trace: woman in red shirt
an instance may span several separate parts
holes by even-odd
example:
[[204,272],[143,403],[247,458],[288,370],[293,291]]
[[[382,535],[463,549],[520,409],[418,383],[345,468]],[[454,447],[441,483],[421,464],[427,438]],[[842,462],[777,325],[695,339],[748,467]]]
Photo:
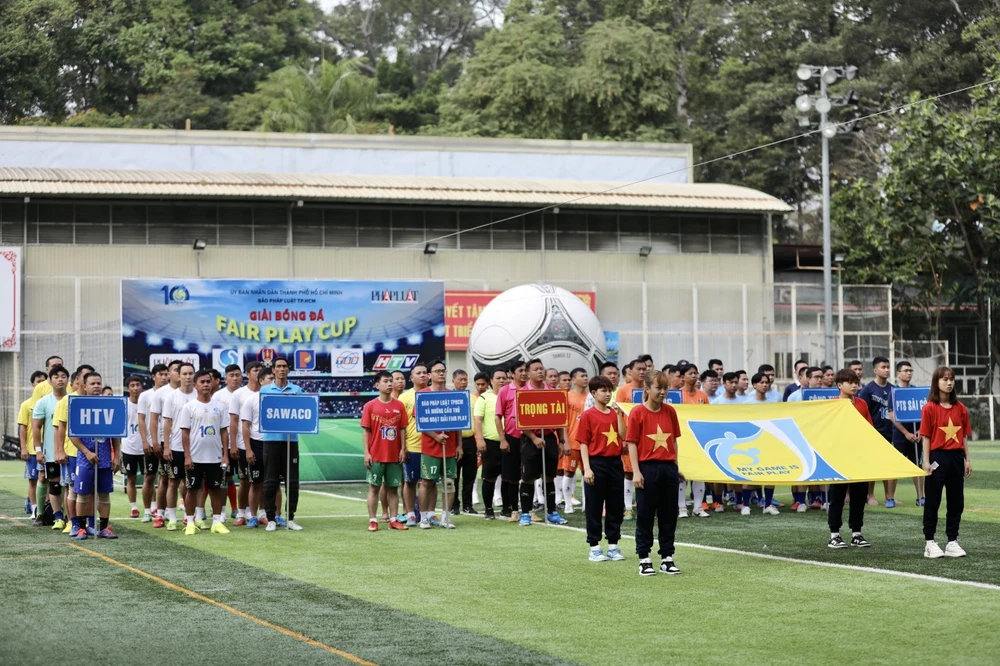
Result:
[[680,574],[673,560],[677,513],[675,509],[679,486],[684,480],[677,467],[677,438],[681,434],[676,412],[672,406],[664,402],[669,384],[668,376],[659,372],[647,373],[645,381],[645,401],[633,408],[628,417],[626,436],[637,492],[636,551],[640,559],[639,575],[644,576],[654,575],[656,571],[652,566],[649,554],[653,544],[653,527],[658,518],[659,552],[661,556],[660,573]]
[[[926,540],[924,556],[933,559],[944,557],[962,557],[967,554],[958,543],[959,526],[964,507],[964,479],[972,474],[965,438],[972,433],[968,410],[957,398],[954,370],[947,367],[938,367],[933,373],[928,401],[923,408],[919,433],[922,437],[924,470],[928,474],[925,484],[925,499],[923,522],[924,535]],[[946,531],[948,541],[943,551],[934,540],[943,490],[947,492]]]

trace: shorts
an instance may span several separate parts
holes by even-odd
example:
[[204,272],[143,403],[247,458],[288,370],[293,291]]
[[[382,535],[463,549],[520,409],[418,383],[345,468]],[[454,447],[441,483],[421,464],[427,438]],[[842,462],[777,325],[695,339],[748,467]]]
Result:
[[237,472],[240,480],[249,480],[249,469],[245,449],[238,449],[238,457],[236,463]]
[[896,450],[914,465],[921,466],[922,464],[922,444],[920,443],[915,444],[911,443],[897,443],[893,445]]
[[582,459],[579,449],[571,450],[571,455],[564,455],[559,458],[559,470],[570,476],[573,476],[577,470],[582,468]]
[[421,479],[421,469],[422,456],[420,452],[414,452],[410,451],[407,460],[404,464],[404,481],[407,483],[415,483]]
[[621,455],[624,473],[629,474],[633,473],[633,469],[630,457],[627,452]]
[[398,488],[402,482],[403,472],[403,466],[399,463],[394,463],[372,462],[370,467],[367,471],[366,479],[369,485],[377,487],[385,486],[391,488]]
[[25,463],[24,478],[30,480],[37,480],[39,471],[36,455],[30,455]]
[[[74,484],[74,492],[78,495],[90,495],[94,493],[94,479],[93,468],[88,466],[82,468],[81,473],[77,475]],[[97,492],[101,494],[109,494],[113,492],[114,486],[113,470],[110,468],[100,468],[97,473]]]
[[[424,480],[437,482],[441,480],[442,461],[440,458],[425,456],[421,456],[421,478]],[[456,458],[446,458],[446,467],[445,474],[447,478],[452,479],[457,478],[457,465]]]
[[122,460],[125,476],[133,476],[139,474],[140,472],[145,473],[145,456],[141,454],[134,454],[122,453]]
[[[246,478],[252,483],[258,483],[263,481],[265,468],[265,449],[263,441],[251,439],[250,444],[251,449],[256,459],[253,464],[247,463],[246,470]],[[245,458],[245,450],[243,453]]]
[[187,472],[184,462],[184,456],[183,452],[172,451],[172,460],[168,465],[168,479],[183,482],[186,480]]
[[[66,462],[59,465],[59,471],[60,485],[64,487],[73,488],[77,477],[77,461],[75,457],[72,457]],[[56,478],[54,476],[49,478]]]
[[160,464],[160,459],[154,455],[143,455],[143,463],[142,472],[144,476],[155,477]]
[[207,485],[208,491],[221,489],[225,487],[224,480],[224,470],[221,463],[194,463],[192,470],[186,470],[186,487],[188,490],[199,489]]

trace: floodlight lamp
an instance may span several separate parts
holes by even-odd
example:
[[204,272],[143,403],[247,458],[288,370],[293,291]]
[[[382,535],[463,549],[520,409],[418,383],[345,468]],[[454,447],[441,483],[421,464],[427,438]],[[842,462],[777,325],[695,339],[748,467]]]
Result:
[[808,65],[803,64],[798,67],[796,71],[796,75],[800,80],[805,81],[809,79],[813,76],[813,68]]
[[838,253],[834,255],[834,262],[838,264],[842,264],[846,257],[843,253]]
[[857,106],[859,104],[860,100],[859,94],[857,90],[850,90],[847,95],[845,99],[845,105]]
[[652,250],[652,246],[641,246],[639,249],[639,257],[645,258],[649,256]]
[[811,123],[809,118],[805,116],[797,116],[797,122],[799,127],[805,128],[809,127]]
[[837,125],[833,123],[827,122],[821,127],[821,131],[824,137],[829,138],[835,137],[838,132]]
[[824,114],[829,112],[832,108],[832,104],[829,98],[825,97],[819,97],[815,103],[815,107],[818,112]]
[[797,97],[795,101],[795,105],[796,109],[802,113],[808,112],[812,107],[813,102],[809,95],[802,95]]
[[439,247],[439,243],[435,242],[429,242],[425,244],[423,253],[426,255],[435,255],[437,252]]
[[847,80],[851,80],[854,79],[859,68],[855,66],[848,66],[844,68],[844,75]]
[[839,76],[838,72],[833,68],[828,68],[823,71],[822,79],[828,86],[834,83],[838,80]]
[[207,248],[207,241],[203,239],[195,239],[193,243],[192,249],[196,251],[201,251]]

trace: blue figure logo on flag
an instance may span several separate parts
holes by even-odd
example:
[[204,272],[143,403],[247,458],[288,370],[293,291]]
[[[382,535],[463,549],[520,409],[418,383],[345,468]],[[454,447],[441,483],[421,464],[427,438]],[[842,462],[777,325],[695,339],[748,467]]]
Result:
[[815,451],[791,417],[765,420],[735,421],[687,421],[698,443],[718,469],[734,480],[750,483],[772,484],[776,482],[819,483],[842,481],[847,479],[830,465]]

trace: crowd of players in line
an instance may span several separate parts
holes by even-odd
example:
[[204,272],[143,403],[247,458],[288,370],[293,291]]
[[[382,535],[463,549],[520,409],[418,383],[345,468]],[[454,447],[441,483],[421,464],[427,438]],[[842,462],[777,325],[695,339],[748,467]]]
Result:
[[[678,518],[687,518],[688,483],[675,465],[680,430],[674,408],[665,401],[668,390],[680,390],[684,404],[747,404],[802,400],[803,388],[836,387],[885,439],[930,476],[913,479],[924,513],[925,557],[965,556],[956,539],[963,507],[963,480],[971,471],[964,439],[972,432],[967,410],[955,397],[954,372],[937,368],[920,424],[901,425],[893,419],[888,359],[877,357],[872,362],[873,380],[861,388],[862,363],[854,361],[842,371],[796,363],[797,381],[778,394],[772,366],[762,364],[751,378],[745,371],[725,372],[719,359],[702,372],[687,360],[655,370],[648,354],[626,365],[621,372],[615,363],[605,363],[593,379],[581,368],[560,372],[535,359],[474,376],[473,431],[417,433],[413,412],[416,391],[448,389],[445,362],[418,363],[408,372],[377,372],[373,383],[380,396],[363,405],[361,424],[368,485],[369,531],[378,531],[378,501],[390,529],[455,527],[451,514],[479,514],[474,505],[478,467],[482,467],[483,516],[530,526],[533,522],[566,523],[559,511],[571,514],[580,503],[574,496],[577,470],[582,472],[590,560],[625,560],[618,545],[623,521],[636,520],[636,546],[642,576],[656,573],[649,557],[657,522],[662,573],[675,574],[673,535]],[[227,367],[225,376],[178,361],[152,368],[153,387],[145,390],[141,376],[128,377],[129,433],[123,439],[67,437],[68,394],[98,395],[107,392],[100,375],[86,363],[70,374],[57,356],[49,358],[44,372],[33,373],[33,395],[20,406],[18,424],[29,489],[25,507],[38,525],[47,524],[80,540],[90,537],[117,538],[108,523],[114,470],[124,471],[132,518],[177,531],[178,496],[183,494],[185,534],[227,533],[225,503],[228,494],[235,526],[303,529],[293,520],[298,498],[298,441],[260,433],[258,392],[299,393],[301,388],[288,380],[288,362],[279,357],[270,368],[258,363]],[[847,548],[840,534],[844,503],[850,501],[851,546],[870,547],[861,532],[865,504],[877,504],[872,483],[793,487],[793,511],[827,510],[831,548]],[[768,515],[779,514],[773,488],[689,482],[693,516],[705,518],[730,506],[748,516],[755,505]],[[521,432],[514,421],[514,391],[547,388],[566,389],[570,414],[568,429]],[[947,491],[946,548],[934,542],[939,505]],[[898,386],[909,386],[913,368],[903,360],[896,367]],[[454,389],[469,389],[469,374],[460,369],[451,374]],[[642,390],[643,401],[627,414],[616,405],[630,402],[634,390]],[[895,481],[885,481],[886,508],[896,507]],[[288,489],[288,517],[281,516],[281,481]],[[142,515],[138,508],[136,478],[142,472]],[[440,515],[435,511],[441,482],[446,494]],[[212,524],[207,523],[206,501],[211,503]],[[609,550],[601,549],[602,523]]]

